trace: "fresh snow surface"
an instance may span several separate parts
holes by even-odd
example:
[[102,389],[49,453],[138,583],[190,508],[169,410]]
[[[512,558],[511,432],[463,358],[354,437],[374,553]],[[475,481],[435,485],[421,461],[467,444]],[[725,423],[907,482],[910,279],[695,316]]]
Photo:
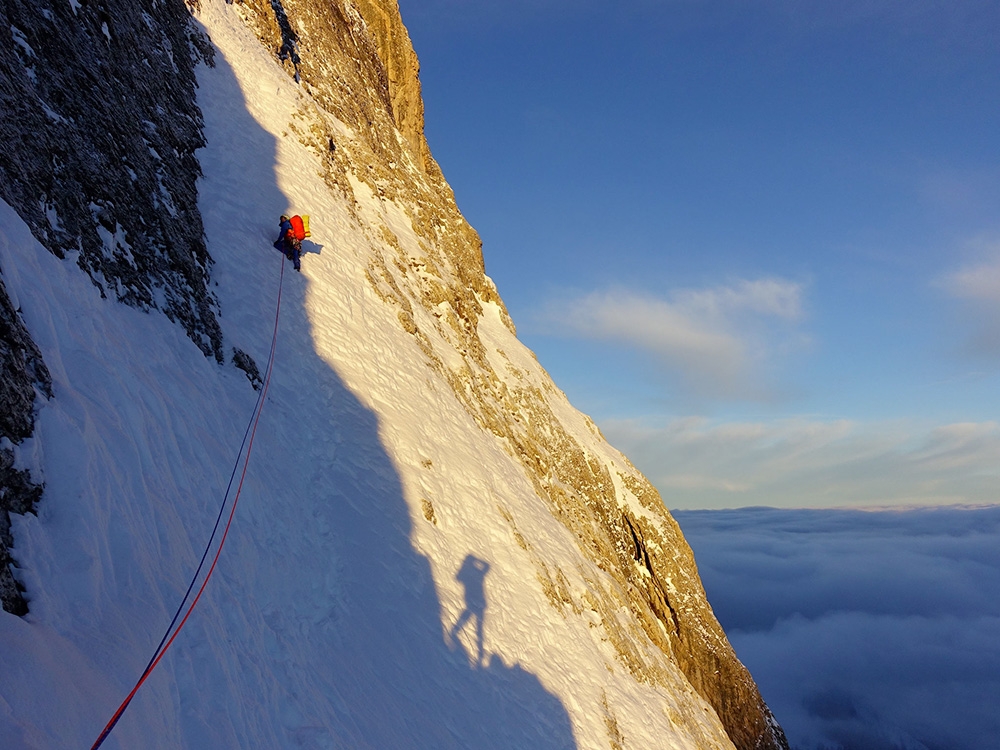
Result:
[[[536,496],[521,467],[492,435],[479,429],[364,277],[373,237],[323,183],[311,155],[284,135],[293,109],[310,104],[221,0],[206,0],[200,18],[221,51],[215,68],[199,70],[199,99],[207,124],[200,198],[227,344],[250,352],[263,372],[267,360],[282,260],[272,246],[280,212],[311,213],[313,230],[299,275],[286,264],[276,363],[240,505],[217,570],[191,619],[103,747],[108,748],[608,748],[615,721],[625,747],[702,749],[680,725],[693,723],[721,737],[716,715],[678,678],[675,691],[639,684],[622,667],[593,618],[560,611],[547,602],[529,556],[518,547],[497,506],[506,507],[546,560],[577,568],[576,543]],[[178,325],[102,298],[71,257],[61,262],[43,249],[9,206],[0,203],[0,270],[53,376],[55,398],[40,404],[35,436],[17,448],[18,463],[46,485],[38,515],[14,518],[16,571],[29,592],[31,613],[22,619],[0,611],[0,744],[5,748],[88,748],[139,676],[179,602],[210,533],[257,395],[240,371],[205,358]],[[488,305],[480,335],[521,369],[541,371]],[[370,197],[356,186],[365,219],[390,225],[405,244],[417,245],[403,210]],[[555,390],[556,411],[586,445],[610,461],[615,459]],[[422,514],[422,500],[433,503],[436,525]]]

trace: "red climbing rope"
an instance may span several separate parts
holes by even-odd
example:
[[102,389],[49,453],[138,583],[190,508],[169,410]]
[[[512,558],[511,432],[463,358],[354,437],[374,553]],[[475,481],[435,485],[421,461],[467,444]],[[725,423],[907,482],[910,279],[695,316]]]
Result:
[[[284,267],[284,256],[282,255],[272,341],[262,389],[248,424],[249,438],[245,455],[241,449],[234,466],[234,477],[242,456],[243,467],[228,518],[213,559],[196,595],[175,630],[171,631],[196,581],[213,542],[218,525],[218,520],[206,547],[205,552],[179,608],[149,663],[132,689],[116,711],[90,749],[97,750],[108,737],[143,684],[162,659],[187,621],[203,593],[219,559],[233,520],[247,470],[257,428],[271,378],[277,341]],[[228,488],[218,517],[221,519],[228,497]]]

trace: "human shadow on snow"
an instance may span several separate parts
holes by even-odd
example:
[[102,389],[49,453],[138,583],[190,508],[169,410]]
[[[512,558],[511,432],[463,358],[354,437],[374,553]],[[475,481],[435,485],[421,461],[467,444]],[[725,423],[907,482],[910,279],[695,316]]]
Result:
[[[310,262],[306,258],[301,277],[285,266],[279,337],[274,371],[243,500],[236,517],[232,556],[246,565],[228,572],[216,596],[233,598],[219,605],[233,632],[244,633],[228,665],[191,663],[208,684],[227,684],[231,690],[266,696],[265,705],[237,706],[223,728],[209,706],[188,708],[180,724],[184,746],[396,748],[575,748],[570,718],[559,699],[545,689],[536,676],[493,655],[485,666],[482,640],[487,564],[470,555],[456,577],[465,587],[465,610],[447,635],[429,561],[413,547],[411,515],[396,468],[381,441],[379,421],[316,351],[306,301]],[[276,143],[247,110],[240,85],[222,53],[213,68],[199,70],[199,102],[205,115],[208,146],[202,161],[211,165],[202,184],[206,230],[224,305],[222,321],[228,343],[253,353],[263,368],[274,318],[274,293],[281,255],[259,238],[256,220],[275,218],[289,209],[290,199],[278,188]],[[477,660],[446,642],[475,618]],[[340,224],[320,227],[326,236],[343,236],[352,219],[313,214],[314,232],[324,220]],[[263,488],[281,486],[277,495],[263,496]],[[344,351],[365,343],[345,340]]]
[[301,252],[302,256],[310,254],[320,255],[325,247],[308,239],[301,242]]
[[470,554],[465,559],[455,577],[463,585],[464,591],[465,608],[448,633],[448,643],[454,646],[458,646],[458,635],[470,620],[475,619],[476,666],[482,665],[484,658],[484,621],[487,604],[485,590],[485,578],[490,569],[490,564]]

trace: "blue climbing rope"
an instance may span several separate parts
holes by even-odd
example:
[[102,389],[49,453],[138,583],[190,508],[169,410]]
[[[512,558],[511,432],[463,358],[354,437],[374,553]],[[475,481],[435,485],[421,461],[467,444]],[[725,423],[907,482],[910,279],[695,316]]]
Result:
[[[131,691],[108,722],[90,750],[99,749],[120,719],[142,685],[159,663],[183,627],[204,591],[217,563],[230,528],[246,474],[256,432],[272,373],[277,342],[284,268],[284,256],[282,256],[272,340],[263,384],[246,429],[220,509],[218,516],[202,557],[184,596],[154,653]],[[210,552],[221,522],[237,472],[243,459],[243,468],[227,521],[210,567],[196,595],[182,618],[178,621],[195,586]]]

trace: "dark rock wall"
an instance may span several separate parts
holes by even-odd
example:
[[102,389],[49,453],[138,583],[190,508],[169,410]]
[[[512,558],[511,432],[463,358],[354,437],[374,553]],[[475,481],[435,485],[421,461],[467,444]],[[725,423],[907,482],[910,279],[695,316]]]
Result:
[[[48,399],[52,396],[50,375],[37,348],[14,309],[0,275],[0,437],[15,445],[30,437],[33,430],[36,391]],[[12,561],[9,550],[13,543],[10,533],[9,512],[22,513],[32,511],[43,489],[31,482],[30,472],[14,468],[14,451],[9,447],[0,446],[0,602],[5,610],[20,615],[27,612],[27,606],[21,591],[11,572]]]
[[18,212],[41,244],[60,257],[77,250],[76,261],[104,294],[141,309],[157,309],[181,324],[203,352],[223,361],[221,334],[215,313],[216,303],[208,289],[209,260],[197,205],[196,182],[200,168],[194,152],[203,144],[201,112],[195,104],[195,61],[211,58],[211,44],[194,28],[183,0],[1,0],[0,11],[0,105],[0,196]]

